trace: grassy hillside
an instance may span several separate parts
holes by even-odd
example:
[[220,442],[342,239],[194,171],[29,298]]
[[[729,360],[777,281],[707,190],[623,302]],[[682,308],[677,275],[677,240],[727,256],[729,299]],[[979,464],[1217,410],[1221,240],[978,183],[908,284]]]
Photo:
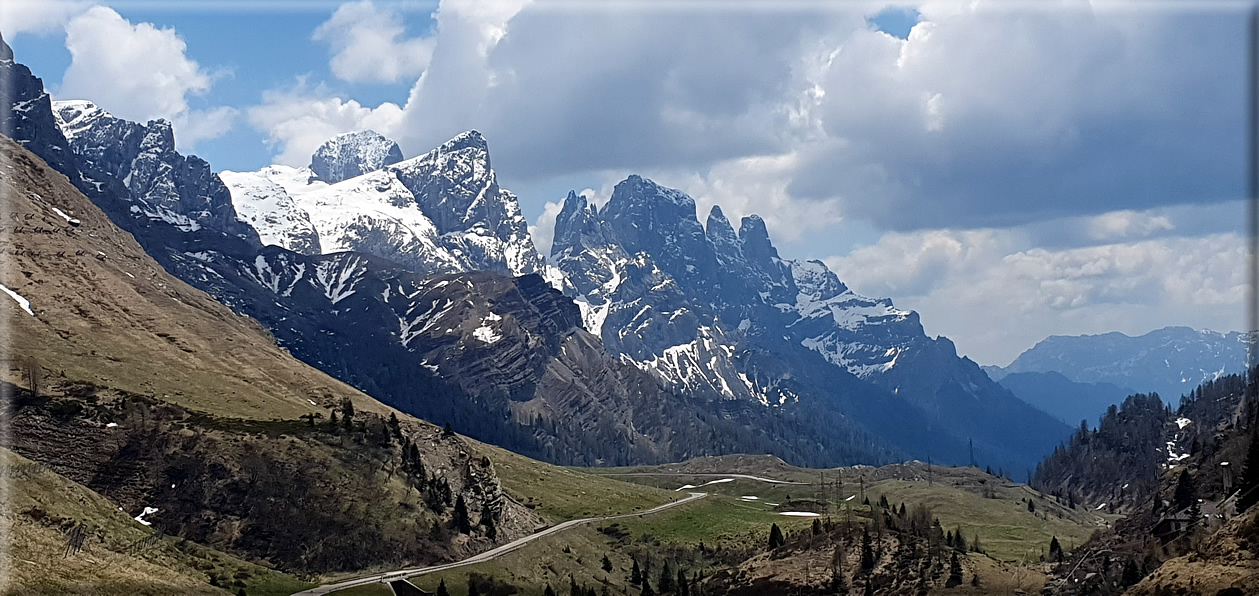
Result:
[[[78,380],[145,395],[210,414],[248,419],[295,418],[349,398],[364,410],[385,411],[385,407],[348,386],[290,357],[254,320],[239,316],[207,295],[168,275],[128,234],[120,230],[61,175],[5,137],[0,137],[0,195],[6,215],[0,283],[29,301],[30,315],[8,296],[0,296],[0,316],[9,323],[0,329],[0,345],[9,350],[5,381],[19,381],[22,364],[32,362],[47,380]],[[73,226],[58,211],[81,222]]]
[[476,451],[492,460],[506,495],[530,508],[552,523],[573,519],[629,513],[652,508],[679,498],[679,493],[641,485],[599,475],[584,470],[560,467],[540,462],[488,444],[468,440]]
[[[961,557],[966,585],[946,589],[949,594],[977,594],[1038,589],[1046,579],[1038,561],[1055,536],[1066,547],[1080,544],[1118,517],[1078,508],[1072,509],[1023,485],[974,468],[942,468],[916,462],[888,466],[816,470],[794,467],[768,456],[723,456],[657,466],[569,471],[568,482],[582,482],[582,472],[604,477],[603,482],[632,482],[647,490],[680,496],[694,490],[711,493],[709,498],[657,514],[579,528],[552,537],[488,563],[414,578],[415,584],[432,592],[443,579],[454,595],[465,593],[469,573],[511,584],[526,594],[541,594],[548,584],[563,594],[572,580],[601,590],[606,579],[611,594],[637,594],[638,589],[628,584],[634,559],[685,568],[690,577],[700,573],[711,582],[710,589],[726,589],[736,584],[771,595],[786,585],[819,585],[828,579],[834,545],[847,543],[848,565],[854,566],[860,528],[890,525],[892,516],[878,504],[885,497],[892,507],[925,508],[949,534],[959,529],[969,543],[978,537],[983,552],[970,552]],[[892,551],[917,544],[914,537],[895,538],[893,533],[884,538],[887,552],[874,582],[887,589],[906,580]],[[771,524],[777,524],[788,538],[790,556],[772,556],[765,552]],[[947,573],[948,552],[927,559],[921,549],[905,556],[928,562],[937,573]],[[727,476],[721,472],[749,475],[787,482],[780,484]],[[833,529],[813,537],[814,519]],[[788,511],[819,512],[816,518],[782,515]],[[934,578],[927,591],[942,589],[945,575]],[[625,488],[615,486],[614,500],[624,499]],[[539,478],[534,486],[516,490],[544,488],[547,478]],[[607,572],[601,562],[606,555],[613,570]],[[850,584],[867,580],[849,573]],[[969,584],[977,578],[981,588]]]
[[[6,558],[9,568],[0,574],[0,594],[57,594],[108,595],[229,594],[243,588],[251,595],[286,595],[311,585],[289,576],[174,537],[159,538],[153,529],[140,524],[104,497],[8,450],[0,449],[0,467],[8,484],[6,502],[9,513],[0,523],[11,550]],[[66,550],[77,527],[82,527],[82,549]],[[224,588],[212,586],[211,580]]]
[[[123,507],[127,519],[152,506],[154,526],[264,566],[274,566],[306,577],[451,560],[530,532],[545,523],[530,510],[503,497],[492,461],[473,455],[467,442],[428,423],[397,412],[289,356],[257,325],[169,275],[60,175],[14,143],[0,137],[0,211],[6,214],[0,283],[21,297],[0,296],[0,361],[0,424],[9,430],[12,449],[108,499],[110,512]],[[37,524],[17,523],[10,529],[13,541],[35,544],[57,540]],[[175,569],[153,585],[196,585],[212,594],[208,573],[187,575]],[[46,592],[39,582],[51,573],[16,573],[8,589],[20,593]],[[465,497],[473,529],[460,530],[453,520],[455,500]],[[101,577],[102,589],[131,593],[126,578]],[[28,498],[41,502],[55,497],[31,484]],[[494,518],[495,538],[491,538],[486,516]],[[62,521],[83,517],[59,514]]]

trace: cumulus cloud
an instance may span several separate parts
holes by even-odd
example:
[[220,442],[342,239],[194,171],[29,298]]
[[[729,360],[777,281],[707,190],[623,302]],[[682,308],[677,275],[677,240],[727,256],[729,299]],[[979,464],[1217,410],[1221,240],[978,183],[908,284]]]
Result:
[[93,2],[73,0],[7,0],[0,4],[0,32],[10,37],[25,33],[43,34],[59,31],[71,19],[91,7]]
[[960,351],[985,364],[1005,364],[1047,335],[1120,331],[1135,335],[1170,324],[1234,331],[1245,326],[1244,307],[1249,283],[1246,277],[1246,240],[1243,234],[1229,232],[1189,237],[1179,236],[1069,248],[1048,249],[1030,244],[1033,235],[1020,228],[977,230],[937,230],[887,234],[876,243],[827,261],[856,292],[896,297],[899,305],[921,311],[928,332],[953,337]]
[[432,37],[407,37],[400,15],[396,12],[378,8],[369,0],[341,5],[330,19],[318,27],[313,34],[313,39],[328,43],[332,54],[330,65],[333,73],[340,79],[351,82],[381,82],[392,83],[408,79],[414,80],[426,69],[433,52],[435,41]]
[[[493,142],[497,167],[506,178],[536,180],[585,172],[687,170],[701,177],[718,164],[768,155],[793,154],[796,163],[782,192],[794,198],[828,202],[848,219],[866,220],[881,229],[981,228],[1152,206],[1233,200],[1242,197],[1245,21],[1242,12],[1167,10],[1122,11],[1070,1],[1052,10],[987,2],[928,1],[915,6],[922,19],[904,40],[877,30],[866,21],[886,3],[848,4],[816,10],[672,10],[617,7],[557,10],[547,3],[444,1],[434,15],[433,52],[403,107],[396,137],[408,153],[422,152],[466,129],[477,128]],[[343,5],[317,35],[339,40],[348,57],[361,23],[384,22],[379,47],[419,40],[405,37],[400,22],[365,2]],[[289,135],[267,130],[282,154]],[[407,70],[379,59],[380,68],[401,74]],[[376,55],[366,40],[362,56]]]
[[538,251],[543,255],[550,255],[554,237],[554,228],[556,220],[562,208],[562,202],[547,201],[543,207],[542,213],[536,220],[534,224],[529,226],[529,232]]
[[787,189],[799,162],[798,155],[790,154],[755,156],[724,161],[716,164],[704,173],[667,171],[647,176],[664,185],[681,189],[696,200],[699,220],[703,223],[714,205],[719,205],[736,227],[743,217],[754,214],[761,215],[776,242],[794,242],[810,231],[831,228],[843,221],[839,203],[836,199],[802,200],[791,196]]
[[790,190],[800,196],[841,197],[846,215],[872,220],[885,229],[1004,226],[1077,214],[1094,214],[1113,209],[1228,200],[1243,197],[1244,93],[1237,81],[1244,71],[1245,19],[1241,13],[1169,11],[1113,12],[1073,4],[1057,10],[1013,10],[983,3],[928,3],[919,8],[923,19],[904,41],[872,30],[837,39],[838,53],[826,56],[815,81],[825,95],[813,113],[827,132]]
[[236,113],[235,109],[223,107],[202,111],[190,109],[188,97],[207,93],[215,77],[186,55],[186,44],[173,29],[160,29],[150,23],[133,24],[105,6],[95,6],[70,20],[66,26],[66,46],[72,58],[56,95],[62,98],[89,99],[120,118],[142,122],[160,117],[174,123],[177,141],[183,150],[194,146],[197,141],[217,137],[229,129]]

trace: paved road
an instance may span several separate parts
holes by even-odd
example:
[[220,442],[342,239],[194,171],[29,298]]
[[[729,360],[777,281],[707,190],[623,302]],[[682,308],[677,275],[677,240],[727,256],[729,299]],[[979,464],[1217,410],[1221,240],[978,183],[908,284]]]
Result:
[[692,473],[661,473],[642,472],[640,473],[595,473],[596,475],[609,476],[653,476],[696,477],[733,478],[745,479],[773,484],[790,485],[809,485],[813,483],[779,480],[743,474]]
[[552,535],[582,524],[653,514],[674,507],[706,497],[708,493],[690,493],[687,498],[662,505],[645,511],[626,514],[570,520],[545,529],[533,534],[457,562],[428,567],[399,570],[320,586],[294,594],[293,596],[316,596],[361,585],[393,581],[411,576],[422,575],[475,564],[494,559],[518,549],[532,541]]

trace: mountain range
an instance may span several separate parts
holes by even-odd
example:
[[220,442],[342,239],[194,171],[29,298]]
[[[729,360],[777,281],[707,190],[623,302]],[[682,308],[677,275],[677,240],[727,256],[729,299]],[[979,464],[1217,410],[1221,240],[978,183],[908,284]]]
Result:
[[370,131],[338,136],[316,151],[308,168],[273,166],[255,172],[214,174],[205,161],[176,152],[170,123],[129,123],[86,101],[52,102],[30,70],[12,60],[0,62],[12,82],[3,130],[63,174],[170,273],[263,325],[293,355],[389,404],[523,453],[562,463],[642,463],[741,451],[767,452],[804,464],[870,463],[915,458],[1029,468],[1069,433],[1069,427],[1020,401],[956,351],[948,338],[926,336],[916,313],[852,292],[820,262],[781,259],[760,217],[744,217],[737,232],[718,208],[700,225],[692,198],[636,175],[625,179],[602,209],[571,192],[559,214],[550,262],[537,253],[515,196],[498,185],[483,135],[466,131],[424,155],[405,160],[394,143]]
[[1008,374],[1057,372],[1075,383],[1115,385],[1131,392],[1157,393],[1168,405],[1177,405],[1180,398],[1204,382],[1247,370],[1248,334],[1236,332],[1223,333],[1186,327],[1164,327],[1139,336],[1130,336],[1117,332],[1094,335],[1066,336],[1050,336],[1024,352],[1006,367],[983,367],[993,379],[1003,383]]

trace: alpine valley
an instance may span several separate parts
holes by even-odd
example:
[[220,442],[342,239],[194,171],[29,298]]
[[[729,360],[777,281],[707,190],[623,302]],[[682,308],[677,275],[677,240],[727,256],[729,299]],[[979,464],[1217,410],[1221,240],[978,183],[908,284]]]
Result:
[[[1005,369],[981,369],[944,337],[928,337],[917,313],[853,291],[821,261],[783,258],[757,214],[732,223],[719,206],[702,215],[693,197],[635,174],[617,183],[606,203],[569,191],[557,215],[549,255],[539,252],[516,195],[499,185],[486,137],[471,129],[420,155],[406,156],[397,142],[366,129],[324,141],[304,167],[275,164],[253,171],[225,171],[177,150],[172,123],[120,119],[88,99],[56,100],[0,38],[0,196],[3,200],[0,342],[8,366],[0,379],[0,459],[1,537],[11,548],[0,562],[0,594],[370,594],[462,594],[553,594],[562,581],[575,594],[679,594],[942,593],[1109,593],[1114,586],[1146,588],[1162,562],[1198,574],[1185,548],[1145,554],[1129,543],[1089,577],[1097,591],[1075,591],[1074,569],[1095,565],[1090,549],[1154,528],[1172,474],[1195,474],[1202,487],[1177,490],[1176,501],[1228,504],[1234,484],[1226,460],[1238,460],[1259,407],[1244,395],[1254,380],[1212,368],[1224,355],[1236,361],[1239,337],[1186,336],[1149,350],[1094,348],[1051,337]],[[1204,340],[1203,357],[1168,364],[1157,382],[1189,392],[1177,416],[1155,397],[1128,394],[1155,355]],[[1254,534],[1254,515],[1212,522],[1228,546]],[[1243,575],[1254,560],[1216,554],[1212,564]],[[1098,431],[1073,422],[1106,410]],[[1053,559],[1078,562],[1070,571],[1045,565]],[[1129,437],[1139,437],[1141,455],[1124,451]],[[1036,396],[1036,408],[1010,391]]]
[[1013,397],[943,337],[927,337],[916,313],[895,308],[890,299],[858,296],[820,262],[780,259],[760,217],[746,216],[737,229],[715,207],[701,226],[691,197],[635,175],[620,183],[601,210],[570,192],[555,223],[555,239],[549,260],[537,252],[515,196],[498,185],[485,137],[470,130],[423,155],[404,159],[396,144],[370,131],[342,134],[318,148],[309,167],[270,166],[255,172],[213,172],[205,161],[177,153],[169,122],[125,122],[88,101],[50,101],[37,80],[12,63],[15,108],[5,130],[68,177],[171,274],[262,324],[292,355],[404,412],[456,427],[470,436],[555,463],[592,465],[652,463],[737,452],[771,453],[803,465],[881,463],[916,458],[946,463],[977,462],[1009,470],[1028,470],[1070,433],[1070,427]]

